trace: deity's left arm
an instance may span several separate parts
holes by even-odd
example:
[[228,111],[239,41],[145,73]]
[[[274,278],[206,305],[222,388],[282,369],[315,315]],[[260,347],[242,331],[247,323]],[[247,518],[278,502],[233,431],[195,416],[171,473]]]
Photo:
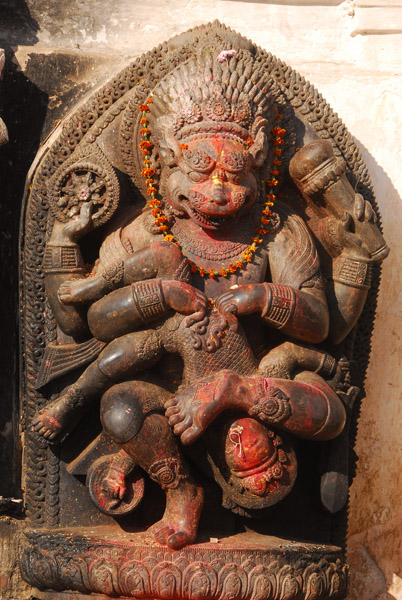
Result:
[[372,218],[372,209],[363,200],[361,196],[356,195],[354,218],[346,212],[344,218],[336,222],[328,220],[327,229],[332,229],[332,235],[336,231],[336,243],[331,247],[331,235],[326,235],[327,247],[334,256],[332,263],[332,275],[327,287],[327,296],[331,314],[331,319],[328,338],[335,343],[340,343],[357,323],[363,309],[371,284],[373,263],[376,262],[371,258],[365,243],[356,233],[352,233],[351,228],[356,232],[355,222],[358,221],[362,206],[365,214]]
[[321,275],[318,254],[311,236],[304,222],[297,216],[291,214],[286,211],[283,215],[282,227],[271,238],[268,243],[268,252],[271,278],[273,282],[267,282],[263,284],[266,290],[266,298],[262,316],[269,325],[281,331],[292,338],[308,343],[319,343],[327,337],[329,325],[329,314],[323,279]]
[[302,219],[283,210],[280,228],[269,235],[268,243],[266,249],[269,261],[269,274],[265,282],[234,286],[217,300],[217,308],[221,313],[230,312],[238,315],[259,314],[270,327],[280,330],[292,338],[308,343],[320,343],[328,336],[329,314],[323,281],[321,276],[318,255],[311,237]]
[[346,175],[347,167],[343,160],[335,155],[330,140],[316,139],[305,146],[296,153],[290,162],[289,173],[304,197],[306,213],[322,245],[327,264],[326,273],[330,279],[327,289],[327,295],[331,317],[329,333],[330,342],[340,343],[356,324],[362,311],[370,287],[372,263],[384,260],[390,251],[378,227],[376,216],[370,203],[354,190]]

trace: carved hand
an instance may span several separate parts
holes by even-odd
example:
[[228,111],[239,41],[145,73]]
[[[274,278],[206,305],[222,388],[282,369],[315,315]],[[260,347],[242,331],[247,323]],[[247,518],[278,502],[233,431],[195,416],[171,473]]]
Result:
[[325,237],[329,248],[336,254],[345,252],[352,255],[356,258],[369,258],[369,253],[363,240],[356,232],[356,222],[363,222],[376,223],[377,219],[375,214],[369,202],[365,201],[361,194],[356,194],[353,209],[353,215],[345,211],[341,219],[336,223],[328,220],[327,224]]
[[228,313],[239,315],[245,315],[255,313],[262,313],[269,300],[266,286],[263,283],[243,285],[231,288],[229,292],[227,292],[218,298],[216,304],[217,310],[223,314]]
[[92,217],[93,207],[93,202],[83,203],[80,212],[80,214],[72,219],[67,225],[62,224],[55,220],[52,236],[52,243],[56,242],[62,244],[75,243],[83,236],[91,231],[93,227]]
[[198,311],[206,311],[208,303],[207,298],[204,293],[192,286],[184,282],[171,280],[161,282],[163,294],[166,304],[173,310],[182,314],[191,314]]

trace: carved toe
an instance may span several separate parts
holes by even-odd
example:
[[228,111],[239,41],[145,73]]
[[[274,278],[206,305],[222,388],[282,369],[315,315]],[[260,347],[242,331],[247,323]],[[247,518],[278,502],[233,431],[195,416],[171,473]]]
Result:
[[202,434],[202,430],[200,427],[193,425],[184,432],[181,436],[181,440],[184,446],[185,445],[190,445]]
[[169,536],[166,541],[167,546],[175,550],[178,550],[185,546],[189,544],[189,542],[188,535],[183,531],[178,531]]

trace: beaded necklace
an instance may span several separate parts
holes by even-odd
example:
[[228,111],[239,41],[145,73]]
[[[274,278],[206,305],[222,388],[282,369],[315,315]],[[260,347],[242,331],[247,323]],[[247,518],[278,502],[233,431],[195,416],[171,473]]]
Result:
[[[247,263],[251,262],[258,246],[263,242],[263,238],[269,231],[267,227],[271,220],[272,213],[271,209],[276,198],[275,191],[279,183],[278,179],[281,162],[283,140],[286,130],[276,126],[271,129],[272,137],[271,142],[274,154],[273,166],[270,171],[270,179],[266,182],[268,189],[260,220],[260,226],[256,228],[256,236],[251,238],[251,242],[242,254],[242,258],[219,270],[208,270],[189,260],[191,272],[198,272],[201,277],[208,278],[226,277],[246,267]],[[141,172],[145,180],[148,196],[150,196],[149,205],[155,220],[155,225],[164,236],[165,241],[172,242],[181,247],[169,230],[168,221],[162,210],[163,204],[157,197],[158,190],[154,181],[155,172],[150,158],[153,145],[150,140],[151,132],[148,125],[149,104],[153,102],[150,96],[145,104],[141,104],[139,108],[142,114],[140,134],[143,140],[138,145],[142,153],[144,167]],[[279,122],[283,115],[277,113],[276,118]],[[249,137],[248,148],[253,142]],[[182,149],[186,145],[181,145]]]

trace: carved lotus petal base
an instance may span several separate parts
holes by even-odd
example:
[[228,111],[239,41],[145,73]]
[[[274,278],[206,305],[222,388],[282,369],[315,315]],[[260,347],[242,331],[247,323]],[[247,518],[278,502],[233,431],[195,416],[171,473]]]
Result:
[[26,534],[30,543],[25,549],[20,566],[24,579],[39,590],[38,597],[48,600],[65,599],[84,599],[87,594],[98,594],[90,597],[101,599],[109,597],[130,598],[201,600],[341,600],[346,596],[348,567],[344,563],[341,549],[337,547],[288,541],[249,532],[211,542],[199,543],[176,552],[152,543],[146,533],[129,534],[110,528],[94,528],[89,530],[30,531]]

